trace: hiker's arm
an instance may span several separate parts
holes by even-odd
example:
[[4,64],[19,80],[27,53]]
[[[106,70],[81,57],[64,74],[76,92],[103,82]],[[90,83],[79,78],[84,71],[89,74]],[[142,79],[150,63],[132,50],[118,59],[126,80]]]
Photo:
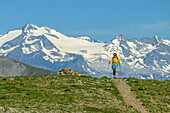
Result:
[[112,58],[109,62],[109,65],[112,61]]

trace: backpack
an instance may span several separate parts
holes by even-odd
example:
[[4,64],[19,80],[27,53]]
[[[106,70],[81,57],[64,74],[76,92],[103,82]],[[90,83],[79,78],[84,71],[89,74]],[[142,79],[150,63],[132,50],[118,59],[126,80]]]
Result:
[[[114,63],[116,62],[113,62],[114,60],[113,61],[114,57],[112,57],[112,62]],[[117,65],[118,63],[118,56],[117,58]]]
[[[112,61],[114,58],[115,57],[112,57]],[[117,59],[118,61],[118,56]]]

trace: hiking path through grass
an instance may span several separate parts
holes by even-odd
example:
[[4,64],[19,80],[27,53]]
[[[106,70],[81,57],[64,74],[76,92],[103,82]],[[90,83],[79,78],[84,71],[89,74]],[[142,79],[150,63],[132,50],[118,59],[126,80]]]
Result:
[[140,102],[140,100],[136,98],[136,94],[131,91],[131,87],[127,84],[125,79],[114,79],[113,82],[120,94],[123,98],[126,104],[132,106],[132,108],[136,109],[137,110],[142,113],[148,113],[146,109],[142,104],[142,102]]

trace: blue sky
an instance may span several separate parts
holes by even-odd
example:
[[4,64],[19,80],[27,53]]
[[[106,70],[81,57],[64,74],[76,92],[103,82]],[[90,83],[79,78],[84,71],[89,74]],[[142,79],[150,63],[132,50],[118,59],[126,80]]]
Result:
[[104,41],[109,41],[118,35],[122,34],[126,37],[130,39],[131,38],[135,38],[139,39],[143,37],[148,37],[157,35],[162,38],[170,40],[170,0],[0,0],[0,34],[4,34],[9,30],[14,30],[23,27],[25,24],[30,23],[34,24],[40,27],[43,26],[47,26],[56,30],[68,36],[78,37],[79,36],[88,36],[93,39],[96,39]]

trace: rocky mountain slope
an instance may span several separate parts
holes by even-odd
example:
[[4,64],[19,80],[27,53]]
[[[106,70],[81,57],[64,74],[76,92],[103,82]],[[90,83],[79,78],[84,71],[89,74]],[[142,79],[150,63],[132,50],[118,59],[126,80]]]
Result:
[[26,76],[41,75],[54,75],[58,72],[42,69],[31,66],[28,65],[15,60],[4,57],[1,57],[0,55],[0,77],[16,76]]
[[100,77],[105,76],[111,77],[112,75],[111,65],[108,64],[108,62],[112,57],[114,52],[118,53],[118,57],[122,60],[121,67],[121,71],[118,76],[121,78],[124,77],[132,77],[146,79],[150,79],[163,80],[170,79],[170,57],[169,59],[170,51],[170,40],[165,40],[157,36],[151,37],[145,37],[140,40],[134,39],[128,39],[122,35],[116,37],[109,42],[104,42],[91,39],[88,37],[81,37],[75,38],[66,36],[60,33],[55,30],[45,26],[41,27],[31,24],[26,24],[23,28],[16,30],[10,31],[6,34],[0,36],[0,55],[15,59],[30,65],[42,68],[54,70],[59,70],[63,68],[71,68],[79,71],[89,75],[96,76]]

